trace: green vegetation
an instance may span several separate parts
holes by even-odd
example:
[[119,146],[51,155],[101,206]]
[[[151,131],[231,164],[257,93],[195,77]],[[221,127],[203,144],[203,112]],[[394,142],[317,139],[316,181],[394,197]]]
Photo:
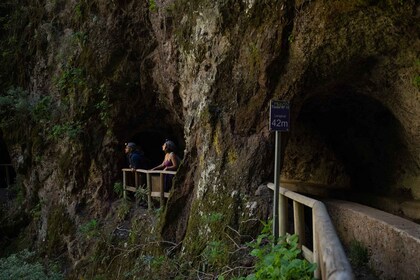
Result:
[[74,67],[66,67],[56,81],[56,84],[59,90],[65,94],[75,93],[79,90],[85,87],[87,83],[86,80],[84,71],[80,68]]
[[80,122],[70,122],[62,124],[57,124],[52,127],[49,137],[56,140],[60,139],[64,136],[66,136],[70,138],[71,139],[76,139],[78,135],[82,132],[82,126]]
[[29,101],[29,97],[28,92],[20,88],[11,88],[4,96],[0,96],[0,128],[6,129],[14,127],[24,123],[27,123],[30,119],[32,109],[32,105]]
[[250,254],[258,259],[255,266],[255,272],[242,279],[294,279],[298,280],[313,279],[313,274],[316,268],[316,264],[312,264],[302,258],[300,249],[298,249],[298,235],[287,235],[280,237],[278,243],[273,246],[273,237],[271,234],[271,221],[265,225],[261,235],[259,235],[257,239],[249,244],[253,249]]
[[50,264],[44,265],[35,259],[35,253],[24,250],[17,254],[13,254],[6,258],[0,259],[0,279],[10,279],[33,280],[59,280],[64,279],[63,275],[59,273],[57,267],[49,265]]
[[45,250],[48,255],[60,255],[66,248],[66,244],[63,237],[74,234],[75,228],[73,222],[70,218],[64,206],[63,205],[59,205],[51,208],[48,218],[48,226],[47,233]]
[[121,182],[117,182],[115,183],[114,184],[113,189],[116,194],[117,194],[119,198],[122,198],[123,196],[124,191],[123,184]]
[[143,186],[139,186],[136,191],[135,194],[136,199],[140,200],[141,201],[147,201],[148,195],[148,191],[146,185],[141,185]]
[[93,237],[97,237],[100,235],[99,228],[99,222],[95,219],[93,219],[79,227],[79,231],[88,239],[95,238]]
[[368,250],[361,242],[357,240],[354,240],[350,242],[349,253],[350,262],[354,265],[359,267],[367,265],[369,258]]
[[158,6],[157,8],[156,0],[149,0],[149,10],[152,12],[157,12]]
[[111,118],[110,113],[111,105],[109,101],[109,94],[108,92],[105,84],[101,84],[100,89],[99,87],[98,93],[101,97],[100,101],[95,105],[95,109],[99,110],[99,115],[101,120],[106,127],[109,127],[111,122]]
[[117,216],[120,221],[124,220],[130,211],[130,203],[126,200],[122,200],[122,201],[117,210]]

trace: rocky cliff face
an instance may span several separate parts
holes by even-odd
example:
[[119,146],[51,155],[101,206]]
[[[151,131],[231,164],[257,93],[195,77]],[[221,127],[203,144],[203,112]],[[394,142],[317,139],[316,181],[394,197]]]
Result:
[[[274,139],[268,128],[269,100],[289,100],[291,108],[291,131],[282,135],[283,179],[310,182],[316,187],[306,192],[334,191],[339,194],[347,191],[371,193],[382,196],[397,195],[406,199],[420,199],[419,66],[418,7],[414,1],[147,1],[28,1],[18,8],[11,0],[1,8],[3,12],[10,15],[2,47],[5,53],[1,76],[3,89],[2,133],[21,187],[26,213],[38,206],[39,215],[36,221],[29,215],[25,216],[34,244],[50,243],[50,253],[63,251],[77,259],[73,248],[79,246],[75,237],[77,227],[91,217],[103,219],[116,199],[113,189],[124,163],[122,144],[129,140],[152,141],[169,134],[183,150],[184,158],[160,226],[163,239],[182,244],[182,252],[197,256],[210,240],[224,240],[229,227],[242,234],[254,232],[258,224],[253,218],[266,219],[271,207],[267,197],[255,195],[258,185],[272,180]],[[214,228],[206,222],[213,212],[223,216],[221,224]],[[53,221],[64,217],[69,224],[56,226]],[[65,237],[53,239],[53,232],[60,232]],[[9,86],[21,88],[6,91]]]

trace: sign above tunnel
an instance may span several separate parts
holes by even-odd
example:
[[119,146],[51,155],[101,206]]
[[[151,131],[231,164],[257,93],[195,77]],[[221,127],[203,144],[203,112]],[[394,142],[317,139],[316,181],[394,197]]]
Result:
[[277,101],[271,100],[270,103],[270,131],[289,131],[290,121],[290,106],[288,101]]

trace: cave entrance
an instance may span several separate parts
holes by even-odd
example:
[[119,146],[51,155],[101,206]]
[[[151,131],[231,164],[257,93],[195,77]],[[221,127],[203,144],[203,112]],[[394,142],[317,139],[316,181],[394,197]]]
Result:
[[15,170],[14,169],[11,163],[11,159],[8,151],[7,146],[1,134],[0,135],[0,188],[6,188],[10,186],[14,183],[16,176]]
[[177,148],[176,152],[179,157],[183,159],[183,150],[185,145],[183,141],[183,137],[179,137],[174,133],[170,131],[164,130],[159,130],[147,129],[149,130],[140,131],[133,135],[128,142],[133,142],[140,146],[144,152],[150,163],[150,168],[161,164],[164,158],[164,154],[162,150],[162,146],[166,139],[168,139],[172,141],[176,144]]
[[[396,171],[400,170],[405,157],[409,154],[402,136],[402,126],[389,110],[376,100],[365,95],[360,94],[348,87],[341,87],[333,90],[327,94],[317,94],[307,99],[303,105],[296,122],[297,132],[291,139],[291,144],[295,146],[295,150],[302,150],[302,145],[310,146],[302,156],[311,159],[303,161],[306,167],[297,168],[302,173],[309,172],[313,175],[312,180],[317,181],[316,174],[323,174],[324,178],[320,180],[325,182],[327,177],[332,185],[336,178],[348,178],[349,189],[357,191],[384,195],[389,193],[391,187],[397,178]],[[295,167],[302,163],[298,157],[295,161]]]

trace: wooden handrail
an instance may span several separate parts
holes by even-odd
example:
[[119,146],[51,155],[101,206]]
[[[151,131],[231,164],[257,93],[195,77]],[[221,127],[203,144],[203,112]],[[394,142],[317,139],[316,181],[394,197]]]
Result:
[[137,169],[123,168],[122,171],[133,171],[141,173],[150,174],[170,174],[174,175],[178,172],[175,171],[161,170],[155,170]]
[[[294,217],[294,228],[295,232],[299,237],[299,246],[302,250],[304,258],[309,261],[317,264],[317,268],[314,273],[315,278],[334,280],[352,280],[354,277],[351,267],[340,242],[325,206],[322,202],[316,200],[302,195],[281,187],[279,194],[282,199],[288,198],[293,201]],[[303,205],[312,209],[312,233],[313,249],[311,250],[304,245],[305,229]],[[280,225],[284,224],[284,229],[286,229],[287,217],[287,207],[279,212]],[[274,183],[268,183],[268,188],[274,190]]]
[[[164,192],[164,175],[174,175],[178,172],[175,171],[159,170],[133,169],[129,168],[123,168],[123,182],[124,200],[126,197],[126,191],[136,191],[139,186],[139,177],[138,175],[142,173],[146,175],[146,185],[148,193],[148,208],[151,209],[152,207],[152,197],[159,197],[161,207],[165,202],[165,198],[169,197],[169,192]],[[159,174],[159,192],[153,192],[152,187],[153,189],[152,182],[152,176],[158,174]],[[126,173],[129,172],[134,173],[135,186],[128,186],[127,181]]]

